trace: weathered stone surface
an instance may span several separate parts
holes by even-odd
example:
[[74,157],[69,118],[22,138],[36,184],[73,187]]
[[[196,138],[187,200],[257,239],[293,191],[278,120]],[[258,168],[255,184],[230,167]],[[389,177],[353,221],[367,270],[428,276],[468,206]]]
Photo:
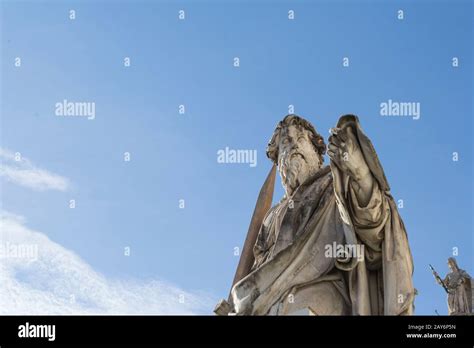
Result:
[[450,268],[451,272],[446,275],[444,279],[441,279],[435,272],[435,278],[439,284],[443,286],[447,292],[448,311],[449,315],[468,315],[473,313],[474,297],[472,285],[473,281],[469,274],[464,270],[459,268],[455,259],[452,257],[448,259],[448,267]]
[[309,122],[295,115],[289,115],[277,126],[267,149],[267,156],[277,165],[285,191],[285,197],[265,215],[254,248],[254,263],[250,273],[234,285],[231,292],[231,314],[242,315],[282,315],[306,313],[321,315],[412,315],[415,290],[412,283],[413,265],[406,232],[375,150],[361,128],[357,117],[350,115],[343,116],[332,130],[327,149],[331,162],[329,166],[323,166],[323,155],[326,150],[323,138]]

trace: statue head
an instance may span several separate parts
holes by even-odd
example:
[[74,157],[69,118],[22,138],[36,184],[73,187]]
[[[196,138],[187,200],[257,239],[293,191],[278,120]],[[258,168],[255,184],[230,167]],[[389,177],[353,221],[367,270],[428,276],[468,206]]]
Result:
[[326,146],[323,138],[307,120],[295,115],[287,115],[283,120],[279,122],[267,147],[267,155],[278,167],[284,188],[287,196],[291,195],[299,185],[303,184],[306,180],[316,173],[323,166],[323,156],[326,150]]
[[453,272],[458,270],[457,262],[456,262],[455,258],[451,257],[449,258],[448,259],[448,267],[449,267],[452,272],[453,270]]

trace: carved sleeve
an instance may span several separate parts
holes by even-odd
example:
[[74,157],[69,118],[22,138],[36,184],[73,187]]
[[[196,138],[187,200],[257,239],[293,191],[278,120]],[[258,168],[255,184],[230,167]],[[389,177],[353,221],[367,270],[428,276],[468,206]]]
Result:
[[377,183],[374,182],[370,200],[366,206],[362,207],[359,203],[354,189],[349,184],[349,193],[348,206],[354,228],[359,238],[372,249],[376,251],[381,250],[381,243],[384,237],[383,234],[385,224],[390,214],[390,208],[387,199],[380,189]]

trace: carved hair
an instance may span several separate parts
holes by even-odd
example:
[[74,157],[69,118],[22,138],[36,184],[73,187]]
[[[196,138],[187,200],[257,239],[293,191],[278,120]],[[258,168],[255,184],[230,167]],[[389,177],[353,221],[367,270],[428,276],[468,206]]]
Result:
[[323,138],[308,121],[298,116],[293,114],[288,114],[283,120],[279,122],[268,144],[266,152],[268,158],[272,160],[276,165],[278,161],[279,142],[280,140],[281,131],[289,126],[294,125],[310,131],[310,139],[316,152],[317,152],[321,163],[323,163],[323,156],[326,151],[326,146]]

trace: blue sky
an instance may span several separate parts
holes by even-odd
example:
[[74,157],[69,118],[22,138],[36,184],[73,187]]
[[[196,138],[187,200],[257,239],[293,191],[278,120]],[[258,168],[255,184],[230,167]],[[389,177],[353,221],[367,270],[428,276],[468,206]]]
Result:
[[[3,177],[1,183],[2,209],[25,218],[24,224],[77,255],[95,271],[109,278],[148,282],[158,279],[193,293],[204,293],[213,300],[227,296],[238,259],[233,250],[243,242],[260,187],[271,165],[265,156],[265,147],[277,122],[288,112],[288,105],[295,105],[295,113],[308,119],[324,137],[342,114],[358,114],[364,129],[375,145],[396,199],[404,199],[404,208],[399,210],[406,224],[415,264],[414,283],[419,292],[416,302],[416,314],[447,314],[445,293],[434,281],[427,263],[432,263],[444,276],[453,247],[459,248],[458,264],[473,274],[472,97],[473,3],[466,1],[350,1],[227,1],[75,1],[2,1],[1,28],[1,148],[20,153],[38,167],[67,181],[67,188],[33,189]],[[64,100],[95,102],[96,119],[55,116],[55,104]],[[380,103],[390,100],[421,103],[421,118],[380,116]],[[217,163],[217,150],[226,148],[258,150],[258,165]],[[186,20],[178,20],[178,10],[185,10]],[[404,20],[397,19],[397,10],[404,9]],[[295,20],[288,20],[288,10],[295,10]],[[124,67],[124,57],[131,57],[131,67]],[[240,57],[240,67],[233,67],[233,57]],[[459,67],[452,67],[452,57],[459,57]],[[76,199],[76,209],[69,209],[69,199]],[[69,10],[76,10],[76,19],[69,20]],[[124,151],[131,154],[130,163],[123,160]],[[278,181],[275,200],[283,193]],[[349,57],[349,67],[342,67],[343,57]],[[179,104],[185,105],[185,115],[178,113]],[[453,152],[459,152],[459,162],[452,161]],[[15,57],[21,57],[21,67],[15,67]],[[185,209],[179,209],[179,199],[185,199]],[[132,255],[123,256],[128,245]],[[212,305],[199,311],[210,313]]]

